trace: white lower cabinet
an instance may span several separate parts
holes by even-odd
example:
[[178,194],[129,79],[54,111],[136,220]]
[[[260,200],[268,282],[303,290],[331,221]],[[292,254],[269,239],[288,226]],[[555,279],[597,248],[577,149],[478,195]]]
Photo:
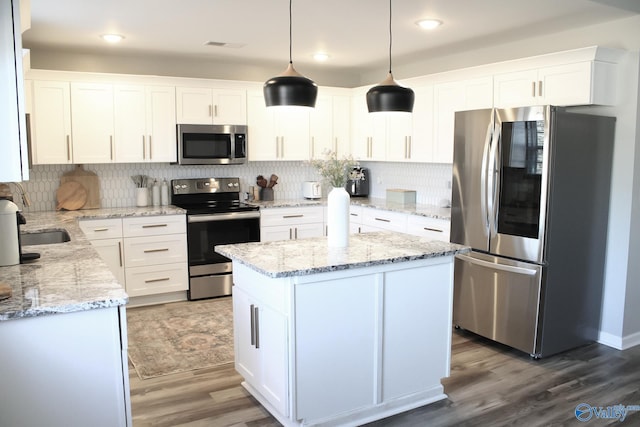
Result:
[[127,360],[127,349],[126,312],[124,307],[109,307],[98,309],[18,319],[0,322],[0,342],[7,343],[0,353],[0,377],[7,386],[0,395],[0,425],[5,426],[41,426],[56,427],[79,426],[112,427],[132,427]]
[[320,237],[324,235],[324,208],[321,206],[311,206],[307,207],[292,207],[261,209],[261,223],[260,236],[262,242],[282,240],[293,240],[314,237]]
[[453,284],[453,257],[443,257],[300,276],[276,278],[266,277],[245,265],[234,263],[234,328],[236,369],[244,378],[243,386],[285,426],[312,425],[323,423],[327,425],[357,425],[366,420],[371,421],[446,398],[440,379],[448,376],[450,367]]
[[450,221],[441,219],[426,217],[415,215],[408,215],[407,222],[407,233],[413,235],[430,238],[434,240],[438,240],[448,242],[450,241]]
[[407,215],[406,213],[387,211],[374,208],[368,208],[366,207],[362,209],[362,223],[363,227],[362,232],[371,231],[388,230],[402,233],[406,233]]
[[162,215],[111,219],[81,220],[80,227],[120,283],[124,284],[127,294],[132,297],[159,294],[187,290],[189,285],[187,257],[186,220],[184,215]]

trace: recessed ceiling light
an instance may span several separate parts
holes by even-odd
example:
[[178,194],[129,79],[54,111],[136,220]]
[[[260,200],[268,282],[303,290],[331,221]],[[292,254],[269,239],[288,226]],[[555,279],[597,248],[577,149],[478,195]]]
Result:
[[317,61],[322,62],[326,61],[330,57],[328,54],[320,52],[313,54],[313,58]]
[[103,40],[109,43],[117,43],[125,38],[124,36],[117,34],[104,34],[100,36]]
[[435,19],[426,19],[418,21],[417,20],[416,25],[417,25],[424,29],[431,30],[436,28],[442,25],[442,21]]

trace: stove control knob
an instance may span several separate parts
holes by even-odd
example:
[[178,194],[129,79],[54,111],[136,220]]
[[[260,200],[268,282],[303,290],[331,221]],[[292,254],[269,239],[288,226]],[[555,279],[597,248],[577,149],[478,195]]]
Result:
[[210,182],[204,182],[204,186],[210,186]]
[[182,184],[181,187],[182,189],[186,189],[188,186],[186,184]]
[[234,183],[233,186],[235,187],[239,187],[239,184],[238,183]]
[[230,188],[234,187],[233,186],[233,183],[229,183],[226,185]]

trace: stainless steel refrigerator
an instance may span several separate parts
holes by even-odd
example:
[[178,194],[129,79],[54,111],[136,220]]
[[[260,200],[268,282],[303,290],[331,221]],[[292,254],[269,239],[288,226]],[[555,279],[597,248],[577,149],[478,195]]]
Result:
[[456,113],[452,188],[451,241],[472,247],[472,253],[455,257],[453,325],[528,353],[535,358],[551,355],[596,340],[599,329],[604,272],[611,170],[615,118],[570,112],[560,107],[536,106],[526,108],[477,110]]

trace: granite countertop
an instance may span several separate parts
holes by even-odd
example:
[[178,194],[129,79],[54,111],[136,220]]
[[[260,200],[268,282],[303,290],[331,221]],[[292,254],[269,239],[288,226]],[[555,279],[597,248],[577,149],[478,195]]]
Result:
[[[450,220],[451,216],[451,209],[433,205],[419,204],[402,204],[389,202],[385,199],[381,198],[371,198],[351,197],[351,205],[374,208],[383,210],[392,211],[421,216],[438,219]],[[250,201],[249,204],[260,207],[262,209],[289,207],[326,206],[327,199],[302,199],[288,199],[272,201]]]
[[0,267],[0,281],[8,284],[12,289],[12,297],[0,301],[0,321],[13,319],[79,311],[124,305],[128,302],[128,297],[122,285],[116,279],[85,236],[78,224],[78,219],[119,218],[133,216],[168,215],[185,213],[182,209],[171,206],[161,207],[101,209],[70,211],[25,213],[27,224],[20,227],[23,233],[64,228],[69,232],[71,238],[69,242],[45,245],[23,246],[23,252],[40,252],[41,258],[29,263],[14,266]]
[[259,242],[216,246],[215,251],[249,267],[258,272],[273,278],[305,275],[385,264],[446,256],[469,252],[470,248],[459,245],[400,233],[386,232],[351,234],[348,248],[328,248],[326,237],[268,242]]

